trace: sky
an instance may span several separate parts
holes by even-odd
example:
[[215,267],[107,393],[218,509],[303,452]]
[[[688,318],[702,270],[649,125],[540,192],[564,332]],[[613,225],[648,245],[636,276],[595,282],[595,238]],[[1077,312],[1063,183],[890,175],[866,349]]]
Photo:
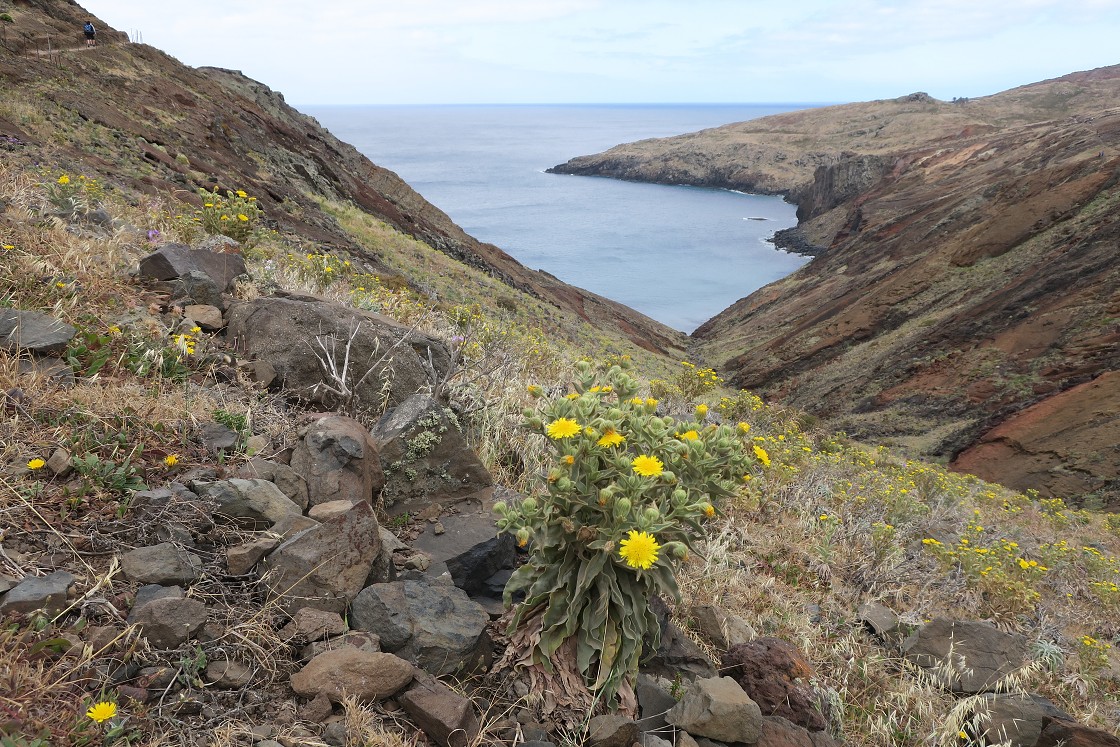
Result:
[[834,103],[889,98],[922,90],[940,99],[982,96],[1067,73],[1120,63],[1120,0],[316,0],[241,0],[225,3],[201,3],[196,0],[78,0],[81,5],[110,26],[129,33],[190,65],[234,68],[282,93],[291,104],[632,103]]

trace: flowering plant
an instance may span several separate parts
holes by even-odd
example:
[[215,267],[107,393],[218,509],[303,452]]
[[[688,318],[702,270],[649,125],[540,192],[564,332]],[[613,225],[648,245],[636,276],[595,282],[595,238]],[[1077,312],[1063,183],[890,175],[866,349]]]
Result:
[[[521,546],[531,546],[529,561],[514,573],[505,590],[506,605],[521,591],[526,597],[511,614],[510,635],[521,628],[522,663],[552,672],[561,666],[581,676],[584,684],[613,709],[617,694],[625,705],[632,700],[631,684],[644,651],[655,651],[659,644],[659,622],[650,605],[650,598],[661,593],[680,601],[674,567],[687,558],[693,542],[701,533],[703,520],[716,514],[715,504],[734,494],[754,460],[734,427],[704,423],[704,413],[685,423],[656,415],[657,400],[638,398],[638,383],[618,365],[603,374],[581,361],[571,394],[544,402],[538,411],[526,410],[526,426],[547,438],[554,450],[554,463],[536,496],[527,497],[516,505],[496,504],[499,529],[515,534]],[[539,388],[530,387],[530,394],[544,396]]]

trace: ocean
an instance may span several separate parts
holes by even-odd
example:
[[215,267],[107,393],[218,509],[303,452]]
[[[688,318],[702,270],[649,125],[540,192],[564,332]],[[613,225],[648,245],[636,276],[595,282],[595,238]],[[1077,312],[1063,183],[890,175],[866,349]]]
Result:
[[791,105],[526,105],[318,106],[302,108],[340,139],[351,144],[378,165],[392,170],[477,239],[499,246],[523,264],[622,303],[672,327],[689,332],[742,297],[800,267],[808,259],[776,249],[768,240],[776,230],[796,225],[795,207],[778,197],[692,187],[643,184],[601,178],[546,174],[544,170],[576,156],[597,153],[619,143],[678,134],[806,107]]

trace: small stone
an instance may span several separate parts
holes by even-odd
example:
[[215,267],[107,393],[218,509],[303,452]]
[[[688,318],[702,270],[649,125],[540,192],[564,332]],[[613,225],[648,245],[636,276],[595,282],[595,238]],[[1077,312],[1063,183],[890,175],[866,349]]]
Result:
[[437,520],[433,524],[432,529],[435,536],[443,535],[446,531],[443,523]]
[[168,598],[181,599],[184,594],[182,588],[178,586],[164,586],[157,584],[148,584],[141,587],[137,590],[127,622],[132,624],[138,611],[148,604],[158,599]]
[[148,584],[173,585],[193,583],[201,577],[203,564],[201,558],[171,543],[162,543],[154,546],[139,548],[123,555],[121,559],[122,569],[126,577],[130,580]]
[[71,456],[69,452],[61,448],[56,448],[52,453],[46,464],[47,469],[53,474],[60,478],[66,478],[72,471]]
[[480,731],[479,722],[470,701],[428,675],[421,676],[413,686],[398,697],[398,701],[414,723],[421,728],[428,737],[443,747],[463,747],[474,742]]
[[244,687],[252,681],[252,670],[247,666],[239,662],[226,660],[220,660],[208,663],[205,673],[207,680],[214,686],[221,689],[238,689]]
[[381,652],[380,639],[376,634],[363,631],[350,631],[340,636],[324,640],[314,641],[303,648],[300,653],[301,661],[308,661],[318,655],[327,651],[343,648],[352,648],[371,653]]
[[69,341],[77,332],[76,328],[44,313],[7,308],[0,308],[0,348],[5,348],[11,351],[27,351],[36,355],[62,355]]
[[336,516],[344,514],[350,510],[355,503],[349,500],[337,500],[313,505],[308,511],[307,516],[310,518],[320,522],[326,521]]
[[204,331],[211,332],[217,331],[224,327],[224,323],[221,309],[214,306],[202,304],[194,304],[186,306],[183,310],[184,316],[191,320]]
[[299,709],[299,718],[302,720],[317,723],[323,721],[333,713],[333,706],[328,696],[324,693],[320,692],[311,700]]
[[206,622],[207,609],[203,603],[193,599],[184,599],[164,598],[150,602],[134,613],[134,621],[141,629],[143,634],[155,648],[168,649],[176,648],[185,641]]
[[639,734],[638,724],[634,721],[623,716],[615,714],[606,714],[592,717],[587,728],[589,747],[629,747],[638,740]]
[[267,449],[270,445],[270,441],[268,437],[260,434],[256,434],[246,439],[245,444],[245,449],[246,455],[251,457],[260,453]]
[[231,575],[238,576],[247,574],[265,555],[275,549],[281,542],[280,537],[262,537],[249,542],[227,548],[226,553],[228,571]]
[[304,607],[296,611],[291,622],[282,629],[279,634],[282,640],[289,641],[295,639],[308,642],[317,641],[328,637],[341,635],[347,631],[346,624],[339,613],[320,610],[308,607]]
[[343,648],[318,655],[291,677],[292,689],[301,696],[310,697],[323,693],[333,702],[340,702],[344,695],[352,695],[362,702],[376,702],[397,693],[413,679],[413,665],[389,653],[369,653],[350,648]]
[[198,425],[199,436],[206,448],[211,452],[228,451],[235,449],[240,439],[240,434],[223,424],[215,422],[203,422]]
[[882,639],[898,631],[899,627],[899,618],[893,611],[881,604],[874,602],[868,602],[860,605],[857,611],[857,619],[864,623],[873,634]]
[[756,638],[757,634],[751,625],[740,617],[728,612],[722,608],[715,605],[700,605],[693,608],[693,613],[697,620],[701,632],[718,648],[726,650],[736,645],[750,641]]

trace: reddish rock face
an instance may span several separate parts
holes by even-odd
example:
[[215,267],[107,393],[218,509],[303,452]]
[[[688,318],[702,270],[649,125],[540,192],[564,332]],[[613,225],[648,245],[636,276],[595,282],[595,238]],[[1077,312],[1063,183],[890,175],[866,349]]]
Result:
[[753,641],[734,646],[723,656],[721,672],[739,682],[749,697],[758,704],[764,716],[779,716],[794,724],[813,731],[822,731],[828,726],[818,698],[806,681],[814,675],[814,670],[795,646],[783,640],[771,637],[764,637]]

